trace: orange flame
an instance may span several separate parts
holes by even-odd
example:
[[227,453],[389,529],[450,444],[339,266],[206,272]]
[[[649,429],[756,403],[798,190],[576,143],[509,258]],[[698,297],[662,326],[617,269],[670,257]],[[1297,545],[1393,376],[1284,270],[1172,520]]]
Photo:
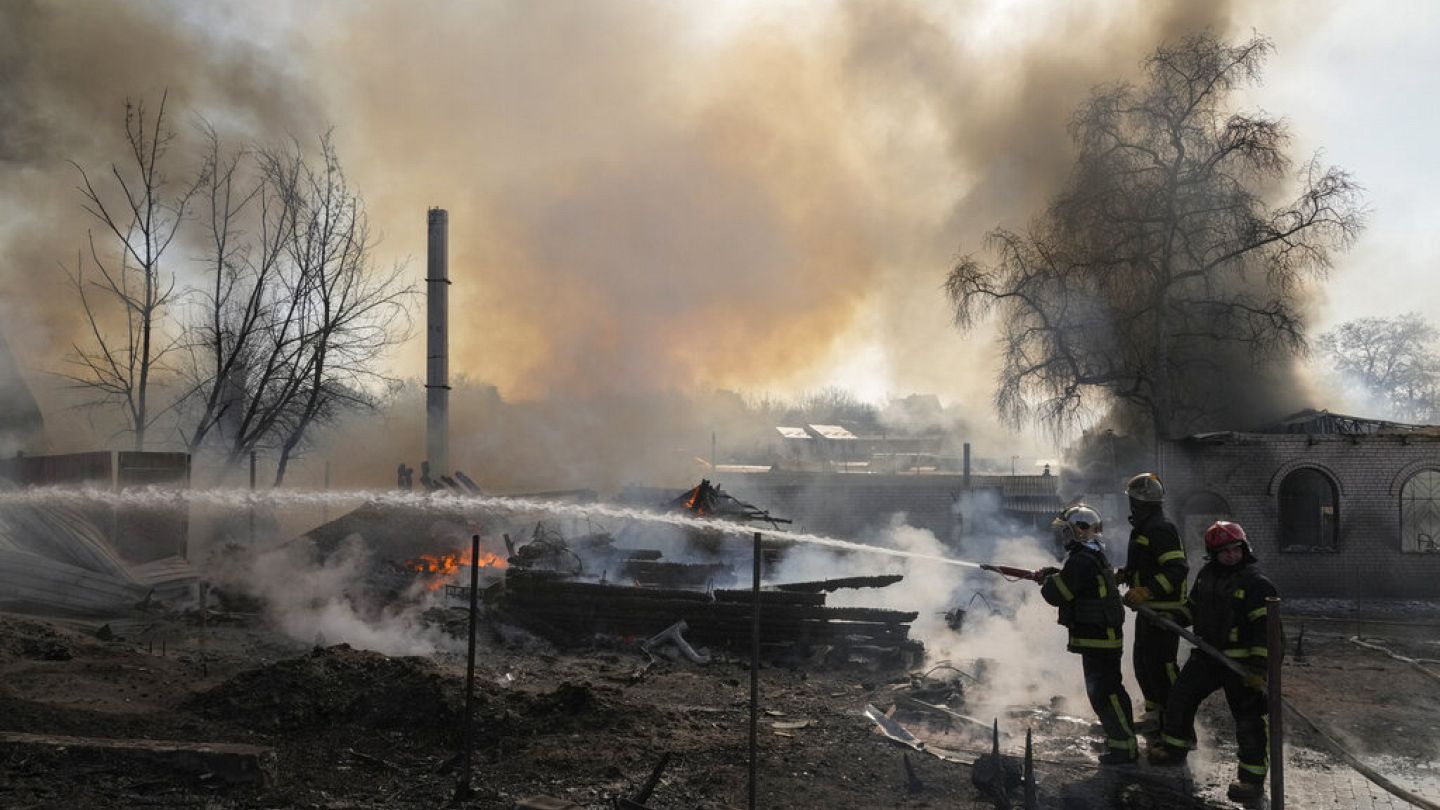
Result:
[[702,487],[697,486],[690,492],[690,496],[686,501],[684,505],[686,509],[699,515],[704,517],[707,513],[705,506],[701,501],[701,491]]
[[[404,565],[406,569],[427,575],[426,589],[432,591],[440,589],[443,585],[461,571],[470,567],[472,558],[470,552],[466,550],[439,554],[422,554],[416,558],[405,560]],[[488,551],[481,551],[478,560],[478,567],[501,569],[508,567],[506,559]]]

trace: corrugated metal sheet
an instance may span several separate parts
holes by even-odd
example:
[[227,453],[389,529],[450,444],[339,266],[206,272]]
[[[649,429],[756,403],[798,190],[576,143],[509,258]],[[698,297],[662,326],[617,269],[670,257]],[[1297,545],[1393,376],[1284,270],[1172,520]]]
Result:
[[126,578],[125,564],[106,541],[104,534],[91,517],[78,509],[58,506],[39,507],[21,504],[10,504],[0,514],[0,549],[26,553],[116,578]]
[[129,566],[128,570],[130,577],[138,584],[154,587],[195,584],[200,580],[198,574],[188,561],[178,556],[173,556],[142,564]]
[[103,613],[129,607],[142,600],[150,589],[122,577],[96,572],[30,553],[0,549],[0,606],[77,613]]
[[858,438],[847,429],[842,426],[836,425],[811,424],[807,427],[823,438],[833,440],[854,440]]
[[143,568],[143,578],[137,576],[107,541],[104,533],[84,510],[50,505],[9,504],[0,514],[0,607],[77,614],[104,614],[128,609],[153,591],[172,598],[183,594],[197,578],[184,560],[163,560]]

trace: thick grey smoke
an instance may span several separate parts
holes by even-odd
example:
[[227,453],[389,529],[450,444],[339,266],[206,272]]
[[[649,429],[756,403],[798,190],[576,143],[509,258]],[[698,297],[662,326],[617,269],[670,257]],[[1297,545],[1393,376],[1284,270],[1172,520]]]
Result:
[[[453,372],[494,385],[503,400],[582,402],[584,407],[540,406],[534,421],[566,419],[565,431],[527,434],[531,448],[591,427],[613,437],[595,466],[627,466],[635,448],[666,443],[694,420],[650,410],[635,419],[633,404],[663,391],[792,391],[837,383],[934,392],[974,415],[973,431],[994,430],[989,409],[994,352],[984,339],[963,340],[951,330],[939,282],[955,253],[998,223],[1025,222],[1064,180],[1072,153],[1065,130],[1070,110],[1096,83],[1129,77],[1156,43],[1201,27],[1227,32],[1250,18],[1227,4],[1113,2],[1102,7],[1027,13],[993,3],[808,3],[800,15],[762,6],[729,16],[663,4],[433,3],[422,12],[396,2],[307,8],[276,4],[143,2],[86,6],[38,1],[5,5],[0,69],[9,91],[0,136],[1,281],[6,333],[48,413],[63,402],[49,372],[77,334],[76,305],[57,263],[72,262],[86,235],[69,159],[98,172],[117,159],[123,99],[170,97],[180,166],[190,155],[191,121],[203,116],[236,141],[311,138],[331,123],[350,178],[366,196],[381,241],[381,264],[409,257],[419,279],[426,206],[450,208]],[[423,349],[418,338],[394,359],[397,374],[419,376]],[[469,441],[504,443],[481,423]],[[85,445],[85,425],[54,435]]]
[[208,569],[218,587],[260,598],[266,617],[283,633],[300,642],[323,646],[340,643],[393,655],[420,655],[459,649],[459,643],[434,624],[421,620],[425,609],[443,605],[443,592],[426,592],[418,579],[411,579],[408,592],[394,601],[379,599],[374,591],[372,554],[359,538],[351,537],[330,555],[321,555],[304,539],[270,548],[234,548],[216,555]]

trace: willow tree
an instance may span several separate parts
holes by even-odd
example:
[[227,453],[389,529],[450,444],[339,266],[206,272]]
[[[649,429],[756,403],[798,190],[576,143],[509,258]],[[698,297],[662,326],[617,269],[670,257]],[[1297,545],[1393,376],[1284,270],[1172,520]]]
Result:
[[1311,158],[1296,167],[1286,153],[1290,136],[1281,119],[1233,110],[1235,90],[1256,82],[1273,45],[1260,35],[1236,46],[1202,33],[1160,48],[1143,63],[1143,81],[1101,86],[1077,110],[1069,127],[1078,156],[1064,188],[1025,233],[999,228],[988,236],[989,261],[965,255],[950,271],[946,285],[957,327],[967,331],[988,314],[1000,315],[1003,360],[996,397],[997,411],[1013,425],[1035,419],[1060,433],[1094,405],[1119,403],[1148,422],[1158,440],[1194,428],[1223,410],[1239,365],[1282,357],[1303,347],[1305,338],[1299,296],[1306,282],[1325,276],[1335,251],[1349,246],[1364,225],[1359,188],[1347,173]]

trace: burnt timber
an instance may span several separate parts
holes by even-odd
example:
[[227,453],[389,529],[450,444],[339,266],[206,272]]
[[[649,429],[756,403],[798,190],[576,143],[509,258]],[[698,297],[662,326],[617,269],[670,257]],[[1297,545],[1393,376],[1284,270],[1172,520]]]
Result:
[[[650,636],[683,619],[689,626],[685,635],[691,643],[735,651],[747,650],[750,640],[753,592],[746,590],[720,590],[706,591],[633,587],[601,583],[575,581],[545,573],[512,569],[507,574],[500,606],[508,616],[558,640],[576,640],[596,634],[641,638]],[[794,592],[772,589],[760,591],[760,641],[769,658],[822,657],[829,662],[917,659],[924,647],[909,638],[909,624],[917,618],[918,613],[874,608],[825,606],[825,594],[817,589]]]

